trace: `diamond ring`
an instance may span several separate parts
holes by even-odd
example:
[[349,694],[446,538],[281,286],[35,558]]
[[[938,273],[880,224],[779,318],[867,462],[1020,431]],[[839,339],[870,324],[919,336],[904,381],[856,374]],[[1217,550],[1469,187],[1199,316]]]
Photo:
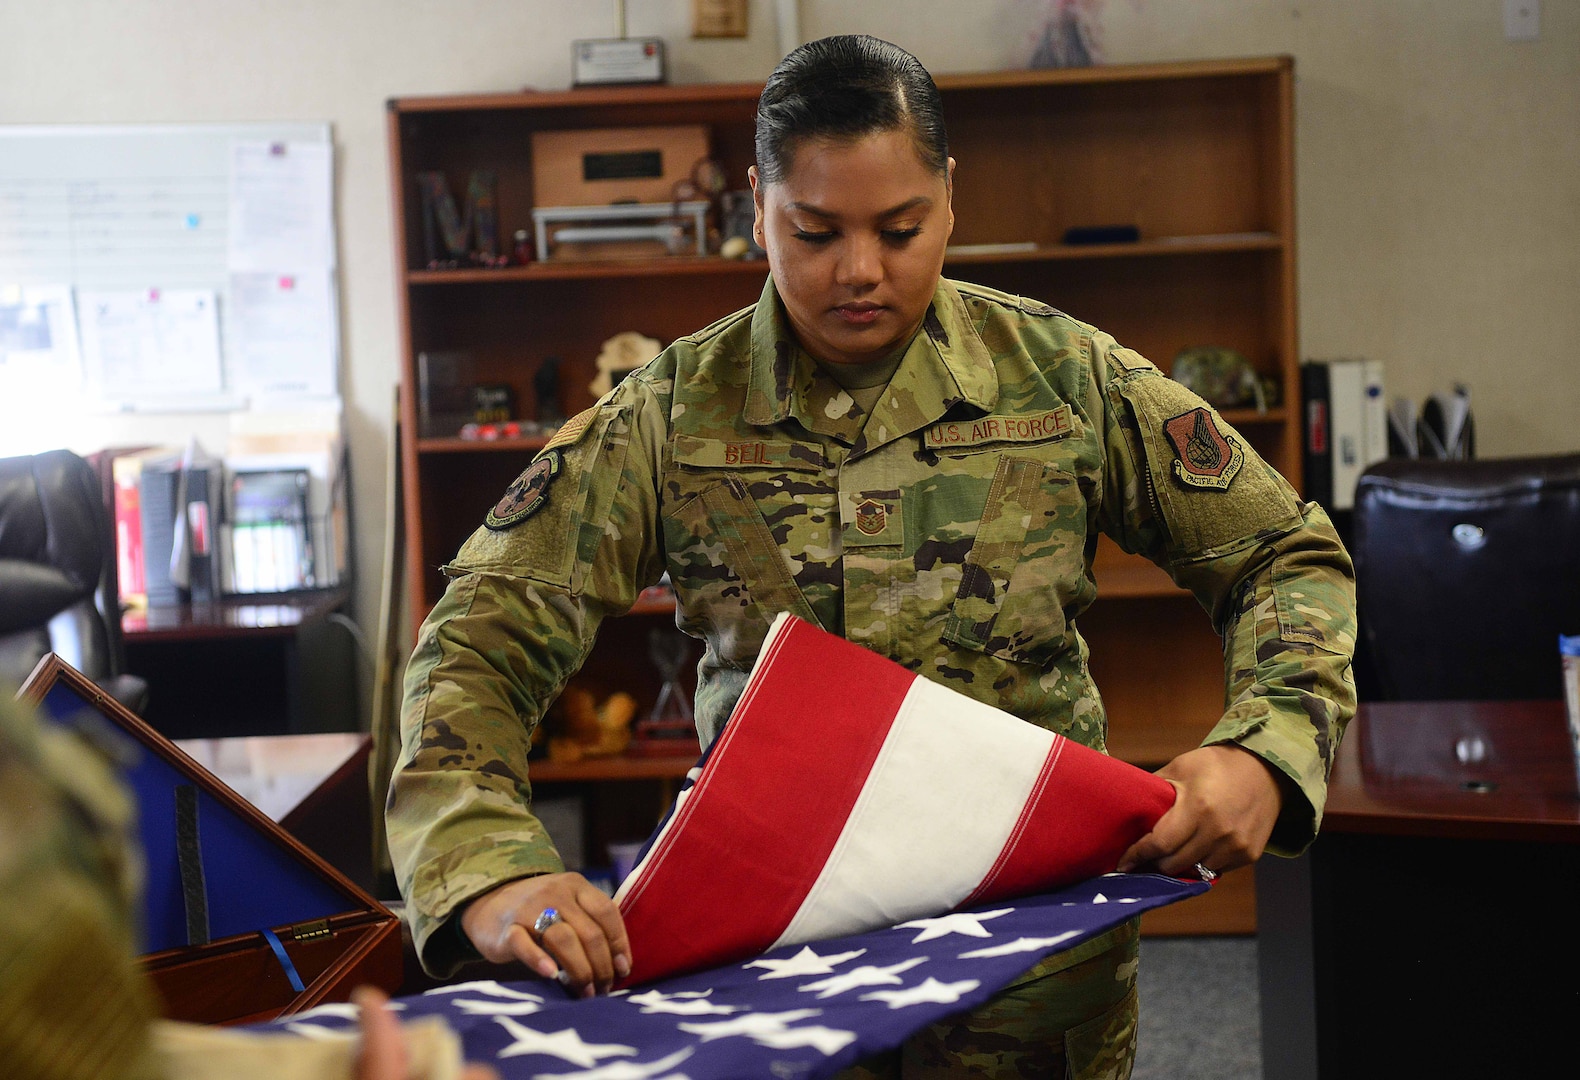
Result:
[[543,910],[533,922],[532,929],[540,938],[548,928],[557,923],[562,921],[561,915],[556,908],[550,907]]
[[1210,885],[1217,879],[1219,873],[1210,869],[1200,862],[1195,864],[1194,868],[1202,880]]

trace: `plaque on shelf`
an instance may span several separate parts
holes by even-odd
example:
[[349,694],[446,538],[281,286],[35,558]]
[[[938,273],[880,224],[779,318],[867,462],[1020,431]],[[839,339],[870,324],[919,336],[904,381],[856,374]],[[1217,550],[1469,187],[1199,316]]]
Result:
[[674,200],[676,184],[689,178],[697,162],[709,156],[709,134],[706,125],[694,124],[535,131],[531,137],[534,202],[542,206],[606,206],[619,203],[660,203]]

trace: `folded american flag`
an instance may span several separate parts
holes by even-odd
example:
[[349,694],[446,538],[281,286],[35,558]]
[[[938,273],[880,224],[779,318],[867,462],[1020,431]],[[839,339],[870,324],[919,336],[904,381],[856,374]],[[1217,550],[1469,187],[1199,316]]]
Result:
[[616,896],[632,943],[631,986],[756,955],[774,947],[825,939],[1060,887],[1107,872],[1174,802],[1169,782],[920,677],[887,658],[785,614],[772,627],[738,705]]
[[[466,1060],[491,1064],[503,1080],[571,1076],[585,1080],[702,1080],[709,1077],[821,1077],[897,1045],[923,1027],[980,1004],[1049,954],[1068,949],[1142,912],[1204,892],[1208,886],[1152,874],[1114,874],[1016,902],[993,904],[811,944],[783,946],[756,958],[593,999],[570,999],[551,981],[467,982],[392,1001],[404,1019],[438,1014],[460,1034]],[[355,1007],[334,1003],[256,1028],[318,1037],[355,1029]],[[693,906],[689,917],[701,927],[720,913]]]

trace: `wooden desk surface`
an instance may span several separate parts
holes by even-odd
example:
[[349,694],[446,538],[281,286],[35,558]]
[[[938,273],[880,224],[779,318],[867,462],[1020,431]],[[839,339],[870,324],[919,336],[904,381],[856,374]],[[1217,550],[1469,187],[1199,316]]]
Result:
[[211,602],[128,610],[122,617],[122,632],[129,643],[191,640],[275,634],[290,635],[299,627],[318,621],[345,604],[349,596],[347,587],[317,591],[265,596],[232,596]]
[[371,737],[364,733],[316,733],[312,734],[175,740],[174,744],[276,822],[283,822],[319,789],[344,769],[365,765]]
[[1341,743],[1331,780],[1322,831],[1453,838],[1518,840],[1580,844],[1580,794],[1562,701],[1364,703]]

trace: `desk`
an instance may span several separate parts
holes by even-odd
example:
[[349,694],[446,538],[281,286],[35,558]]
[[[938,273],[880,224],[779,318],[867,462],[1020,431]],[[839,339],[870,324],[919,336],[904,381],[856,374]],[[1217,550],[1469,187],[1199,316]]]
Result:
[[1365,703],[1349,728],[1335,764],[1321,834],[1307,855],[1298,860],[1262,859],[1257,865],[1264,1077],[1281,1078],[1386,1076],[1545,1075],[1565,1049],[1580,1011],[1580,920],[1573,915],[1580,892],[1580,803],[1562,703],[1557,701]]
[[327,620],[349,600],[348,588],[272,596],[227,597],[220,601],[129,611],[121,618],[127,670],[148,680],[150,691],[144,718],[161,733],[173,739],[351,730],[361,726],[357,703],[355,655],[348,632]]
[[372,856],[372,816],[368,774],[371,740],[366,733],[322,733],[318,734],[179,740],[174,744],[360,887],[376,896]]

